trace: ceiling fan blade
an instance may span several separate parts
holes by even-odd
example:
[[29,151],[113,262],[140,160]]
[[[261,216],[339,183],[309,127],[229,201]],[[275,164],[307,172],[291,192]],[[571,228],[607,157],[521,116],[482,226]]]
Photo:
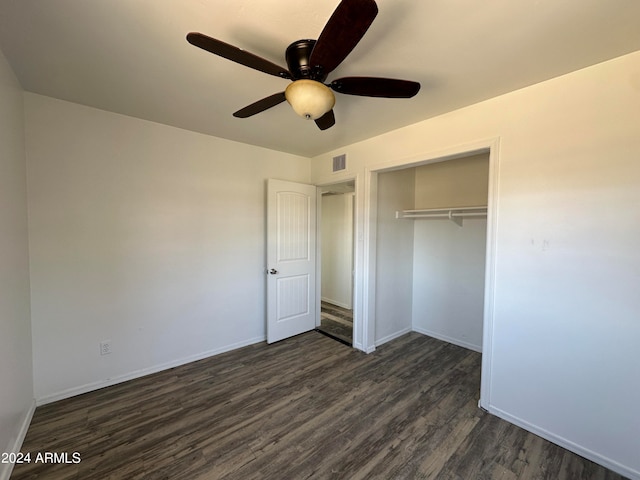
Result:
[[186,37],[189,43],[202,49],[214,54],[254,69],[276,76],[287,79],[291,79],[292,75],[288,70],[269,61],[239,48],[221,41],[207,36],[201,33],[191,32]]
[[320,130],[325,130],[335,125],[335,118],[333,109],[314,121]]
[[343,61],[359,42],[377,15],[378,9],[374,0],[342,0],[328,21],[320,35],[312,51],[309,62],[312,68],[320,67],[317,76],[322,78],[332,71]]
[[420,89],[420,84],[416,82],[404,80],[374,77],[345,77],[332,81],[330,86],[334,91],[345,94],[374,97],[395,98],[410,98],[416,95]]
[[233,114],[234,117],[241,118],[246,118],[262,112],[285,101],[286,100],[284,92],[280,92],[264,98],[239,110]]

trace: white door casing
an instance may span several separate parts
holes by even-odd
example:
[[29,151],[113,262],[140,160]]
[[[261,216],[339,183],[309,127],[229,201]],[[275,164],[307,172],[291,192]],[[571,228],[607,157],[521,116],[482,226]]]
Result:
[[273,179],[269,179],[267,189],[267,342],[271,343],[315,329],[316,303],[316,186]]

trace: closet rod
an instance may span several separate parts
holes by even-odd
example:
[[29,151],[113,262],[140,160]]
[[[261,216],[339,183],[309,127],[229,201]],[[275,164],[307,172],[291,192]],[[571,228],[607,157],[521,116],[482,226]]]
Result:
[[423,213],[449,211],[467,211],[471,210],[480,211],[486,211],[488,206],[471,206],[469,207],[447,207],[439,208],[421,209],[407,210],[403,210],[404,213]]
[[396,219],[407,218],[405,219],[428,218],[447,218],[459,225],[462,226],[462,218],[467,217],[485,217],[487,214],[487,206],[474,206],[472,207],[461,207],[441,208],[423,209],[396,211]]
[[439,218],[462,217],[482,217],[486,216],[486,211],[485,213],[479,212],[471,213],[456,213],[450,212],[452,213],[439,213],[421,214],[417,214],[405,215],[398,218]]

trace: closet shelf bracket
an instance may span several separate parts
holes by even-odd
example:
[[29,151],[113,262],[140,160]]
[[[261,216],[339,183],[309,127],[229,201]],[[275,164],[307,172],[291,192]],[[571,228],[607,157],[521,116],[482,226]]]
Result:
[[471,207],[457,207],[430,209],[404,210],[396,211],[396,219],[418,219],[441,218],[449,219],[459,226],[462,226],[463,218],[468,217],[472,217],[479,218],[487,216],[487,206],[473,206]]

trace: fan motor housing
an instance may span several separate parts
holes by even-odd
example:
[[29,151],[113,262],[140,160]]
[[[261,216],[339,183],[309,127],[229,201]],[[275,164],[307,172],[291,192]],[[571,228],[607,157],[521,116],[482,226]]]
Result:
[[322,74],[317,67],[313,68],[308,61],[316,41],[312,39],[303,39],[294,42],[286,48],[285,56],[289,71],[295,79],[310,79],[322,82],[328,76]]

